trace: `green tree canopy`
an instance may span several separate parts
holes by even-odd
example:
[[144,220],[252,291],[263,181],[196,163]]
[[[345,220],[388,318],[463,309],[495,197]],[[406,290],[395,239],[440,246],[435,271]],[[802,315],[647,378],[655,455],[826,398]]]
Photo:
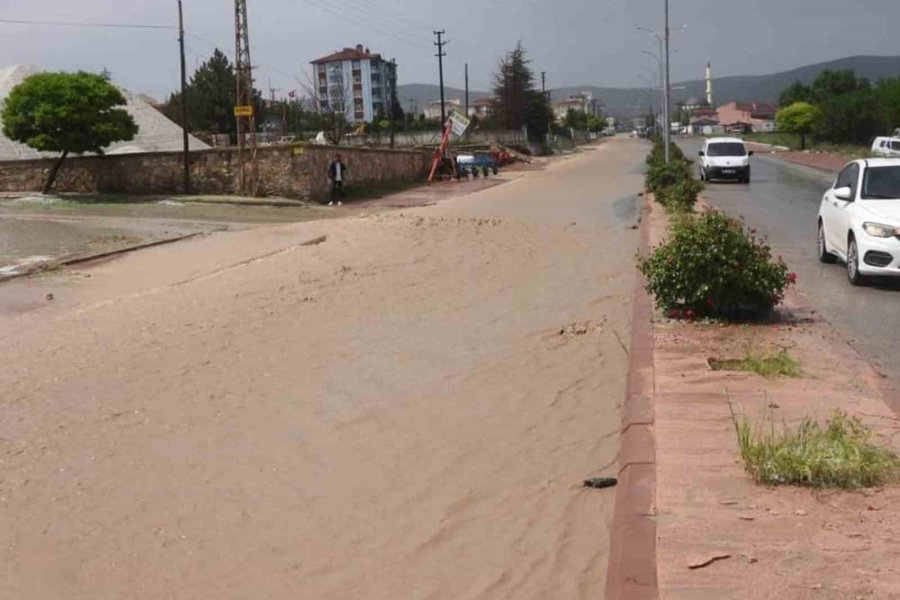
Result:
[[[234,68],[225,54],[216,47],[212,56],[197,69],[186,86],[186,96],[188,119],[187,127],[192,131],[236,135],[236,120],[234,114],[236,91],[236,77]],[[170,95],[163,113],[170,119],[181,126],[181,93],[177,92]],[[258,125],[261,123],[265,110],[261,92],[254,88],[253,93],[254,114]]]
[[900,127],[900,78],[891,78],[880,81],[876,89],[882,107],[884,119],[888,128],[896,128]]
[[547,95],[535,88],[534,75],[530,67],[523,44],[519,42],[514,50],[510,52],[500,61],[497,72],[494,76],[494,92],[495,100],[492,113],[492,121],[502,127],[509,129],[519,129],[527,125],[530,136],[535,139],[543,137],[548,130],[552,115]]
[[51,189],[59,169],[68,154],[103,153],[103,148],[115,142],[132,140],[138,131],[138,127],[127,111],[121,108],[127,104],[123,93],[102,75],[83,72],[72,73],[48,72],[31,75],[11,90],[2,110],[3,133],[8,137],[40,151],[62,153],[50,172],[44,186],[44,194]]
[[817,121],[821,115],[821,111],[815,106],[807,102],[799,101],[779,110],[776,115],[776,123],[780,131],[798,134],[801,136],[801,148],[805,150],[805,144],[806,136],[812,133]]
[[795,81],[792,85],[782,91],[780,95],[779,102],[779,107],[787,107],[797,102],[810,102],[812,94],[811,89],[799,81]]

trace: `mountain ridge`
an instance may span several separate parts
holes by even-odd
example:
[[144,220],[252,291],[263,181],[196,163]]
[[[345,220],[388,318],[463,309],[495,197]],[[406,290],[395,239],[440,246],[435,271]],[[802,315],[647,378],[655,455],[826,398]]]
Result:
[[[857,55],[803,66],[784,71],[761,75],[738,75],[714,77],[713,82],[714,102],[719,105],[734,101],[777,102],[781,90],[798,80],[806,84],[811,83],[822,70],[853,69],[859,77],[868,77],[873,83],[881,78],[900,76],[900,56]],[[582,91],[589,92],[601,99],[610,114],[622,118],[647,113],[656,93],[647,89],[583,85],[560,87],[551,91],[553,99],[558,100]],[[414,101],[420,113],[428,102],[440,99],[439,86],[430,84],[403,84],[398,86],[398,95],[404,110],[410,110],[410,101]],[[705,79],[697,79],[672,83],[673,87],[682,88],[672,90],[673,104],[693,97],[702,98],[705,94]],[[464,90],[445,86],[445,98],[464,98]],[[488,92],[470,89],[470,101],[487,96]]]

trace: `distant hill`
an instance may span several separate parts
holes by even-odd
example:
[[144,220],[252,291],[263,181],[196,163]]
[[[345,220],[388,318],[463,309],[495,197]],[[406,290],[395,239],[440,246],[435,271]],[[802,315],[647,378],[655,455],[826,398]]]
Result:
[[[859,77],[866,77],[875,82],[882,78],[900,76],[900,57],[870,56],[855,56],[806,66],[787,71],[766,75],[750,75],[715,77],[714,82],[714,99],[717,105],[737,100],[744,101],[777,102],[780,92],[796,80],[810,84],[822,70],[853,69]],[[559,100],[576,93],[590,92],[596,97],[602,99],[610,114],[622,118],[646,113],[654,92],[639,88],[613,88],[584,85],[580,86],[558,88],[552,91],[553,100]],[[398,94],[403,104],[404,110],[408,110],[410,97],[416,100],[420,111],[429,102],[438,99],[440,94],[438,86],[425,84],[398,85]],[[683,82],[673,83],[673,87],[686,88],[672,90],[673,104],[694,97],[702,98],[705,93],[705,80],[699,79]],[[464,92],[455,88],[445,88],[446,98],[463,98]],[[488,94],[470,90],[470,101]]]

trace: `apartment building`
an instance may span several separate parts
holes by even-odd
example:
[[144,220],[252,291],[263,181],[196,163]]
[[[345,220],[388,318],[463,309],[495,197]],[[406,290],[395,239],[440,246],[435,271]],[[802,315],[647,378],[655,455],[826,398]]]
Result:
[[342,111],[348,119],[355,122],[370,122],[376,119],[379,114],[386,114],[390,108],[390,100],[396,88],[396,64],[386,60],[380,54],[374,54],[362,45],[358,45],[354,48],[345,48],[340,51],[313,61],[316,101],[321,110]]

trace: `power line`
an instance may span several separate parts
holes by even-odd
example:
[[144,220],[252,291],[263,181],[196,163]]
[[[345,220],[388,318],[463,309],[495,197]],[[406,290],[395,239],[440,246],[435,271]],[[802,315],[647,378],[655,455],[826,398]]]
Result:
[[178,28],[173,26],[163,25],[141,24],[113,23],[70,22],[62,21],[17,20],[15,19],[0,19],[0,23],[10,24],[33,25],[63,26],[72,27],[103,28],[140,29],[169,30],[174,30]]

